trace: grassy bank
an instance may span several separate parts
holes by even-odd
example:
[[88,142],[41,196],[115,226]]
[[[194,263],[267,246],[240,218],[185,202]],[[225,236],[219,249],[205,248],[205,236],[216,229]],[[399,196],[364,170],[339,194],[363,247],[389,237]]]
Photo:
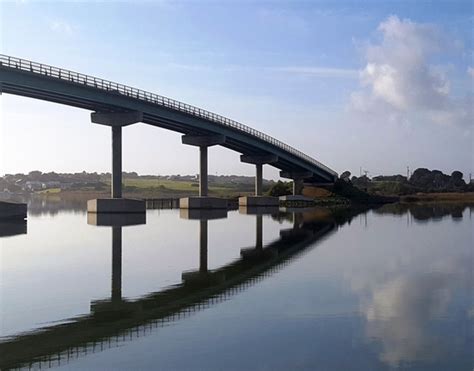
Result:
[[404,203],[421,202],[457,202],[474,203],[474,192],[445,192],[443,193],[419,193],[411,195],[403,196],[401,197],[400,202]]

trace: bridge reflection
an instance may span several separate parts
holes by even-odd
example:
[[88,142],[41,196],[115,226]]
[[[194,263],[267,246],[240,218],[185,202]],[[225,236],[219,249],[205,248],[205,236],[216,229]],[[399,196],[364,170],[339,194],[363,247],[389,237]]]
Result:
[[112,281],[110,298],[92,302],[90,314],[69,319],[64,323],[47,327],[35,332],[18,335],[7,339],[0,344],[0,369],[7,369],[25,366],[46,367],[65,363],[70,359],[116,346],[151,332],[158,328],[227,299],[271,275],[305,252],[315,247],[319,241],[336,230],[338,226],[348,222],[362,210],[346,213],[344,217],[336,217],[328,211],[314,211],[297,214],[289,211],[282,215],[293,222],[293,228],[282,230],[278,239],[264,245],[262,216],[265,212],[272,214],[276,210],[241,210],[242,213],[254,214],[256,218],[256,241],[255,246],[241,250],[241,258],[215,270],[209,270],[207,261],[208,255],[208,225],[210,220],[227,216],[215,210],[203,211],[183,210],[180,217],[199,220],[200,230],[200,249],[199,270],[190,272],[183,272],[182,283],[146,295],[134,300],[128,300],[122,297],[122,228],[132,225],[136,225],[146,222],[138,215],[130,214],[124,215],[90,214],[88,221],[91,224],[110,227],[112,231]]
[[3,237],[9,237],[24,234],[28,233],[27,232],[27,223],[26,219],[11,219],[7,220],[7,219],[4,220],[0,219],[0,238]]

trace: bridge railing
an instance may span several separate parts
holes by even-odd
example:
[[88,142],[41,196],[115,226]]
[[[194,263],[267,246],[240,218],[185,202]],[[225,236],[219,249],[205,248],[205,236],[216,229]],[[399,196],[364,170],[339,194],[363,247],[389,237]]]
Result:
[[0,54],[0,66],[17,69],[64,80],[70,82],[80,84],[114,93],[123,95],[169,108],[211,121],[215,123],[235,129],[252,135],[264,141],[282,149],[318,167],[335,176],[338,176],[336,172],[311,157],[296,149],[266,134],[236,121],[203,109],[166,97],[121,84],[68,70],[23,59]]

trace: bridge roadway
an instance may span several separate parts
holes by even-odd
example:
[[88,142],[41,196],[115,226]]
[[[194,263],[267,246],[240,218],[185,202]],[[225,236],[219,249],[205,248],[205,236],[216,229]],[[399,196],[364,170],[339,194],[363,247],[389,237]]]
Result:
[[[178,132],[184,134],[182,143],[201,147],[201,179],[200,196],[207,196],[207,146],[220,145],[242,154],[241,161],[256,165],[256,195],[261,197],[262,164],[269,164],[281,170],[280,175],[298,182],[317,183],[330,183],[337,179],[337,173],[313,158],[270,136],[240,123],[222,116],[169,98],[113,82],[71,71],[5,55],[0,55],[0,93],[13,94],[71,106],[92,111],[91,118],[93,122],[110,126],[112,130],[113,157],[112,172],[116,176],[112,180],[112,198],[121,198],[121,127],[140,122]],[[305,133],[305,135],[318,135],[315,133]],[[293,130],[289,122],[288,130]]]
[[214,271],[206,271],[194,279],[186,280],[184,274],[182,283],[133,301],[108,299],[91,303],[91,314],[69,320],[62,324],[51,326],[29,334],[22,334],[0,342],[0,369],[17,368],[39,363],[43,367],[66,362],[71,358],[75,358],[88,353],[96,352],[143,335],[156,327],[164,326],[168,323],[204,309],[215,303],[225,300],[275,272],[304,252],[315,247],[317,242],[326,237],[339,226],[351,220],[358,212],[338,217],[307,213],[299,215],[288,213],[289,218],[293,214],[294,228],[281,231],[279,239],[262,248],[257,245],[253,254],[249,254],[249,249],[243,249],[241,258]]

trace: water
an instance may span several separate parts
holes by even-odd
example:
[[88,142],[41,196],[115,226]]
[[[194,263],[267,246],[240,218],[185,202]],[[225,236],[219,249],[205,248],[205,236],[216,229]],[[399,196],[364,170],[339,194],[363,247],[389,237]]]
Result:
[[147,210],[146,225],[140,218],[118,217],[113,220],[88,218],[80,202],[35,202],[31,203],[27,224],[0,224],[1,313],[0,367],[64,368],[78,370],[135,369],[184,370],[472,370],[474,341],[473,208],[458,205],[418,206],[389,205],[377,210],[348,210],[331,213],[323,209],[306,210],[302,212],[266,210],[271,214],[254,215],[255,210],[190,215],[174,210]]

